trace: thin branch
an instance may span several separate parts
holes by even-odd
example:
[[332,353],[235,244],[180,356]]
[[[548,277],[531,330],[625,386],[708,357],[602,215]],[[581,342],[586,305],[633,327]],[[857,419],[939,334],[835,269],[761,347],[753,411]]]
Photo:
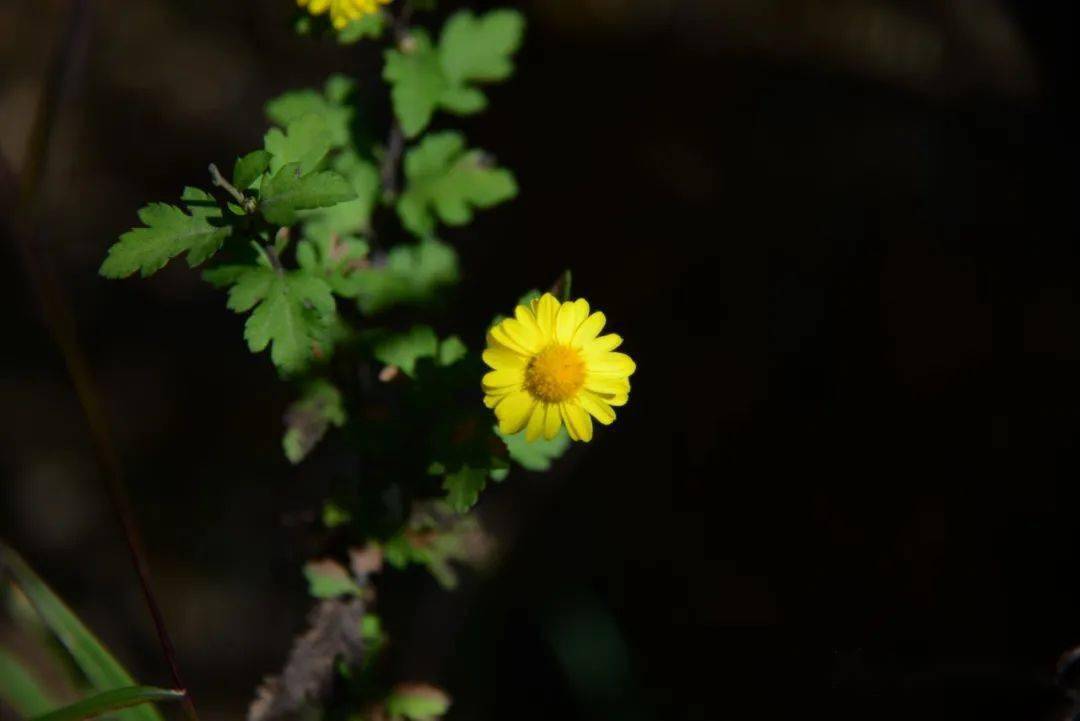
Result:
[[[113,442],[102,398],[77,335],[74,318],[48,255],[41,247],[46,236],[43,181],[48,165],[50,148],[59,112],[72,90],[89,38],[90,0],[74,0],[71,17],[48,74],[28,145],[27,158],[20,180],[21,210],[7,225],[9,233],[17,242],[31,283],[41,304],[46,326],[59,348],[91,434],[102,477],[120,525],[176,689],[187,689],[180,674],[173,645],[151,586],[148,564],[124,485],[120,461]],[[189,721],[199,721],[190,696],[185,696],[182,703]],[[13,174],[5,167],[0,170],[0,190],[9,185]],[[6,207],[9,199],[0,201]]]
[[387,140],[385,152],[380,168],[380,179],[383,190],[383,197],[388,202],[392,202],[397,196],[399,192],[398,183],[398,171],[404,147],[404,134],[399,123],[394,120]]
[[247,196],[239,190],[227,180],[223,176],[215,164],[211,163],[208,169],[211,176],[213,185],[222,188],[228,192],[246,212],[250,213],[255,210],[255,200]]

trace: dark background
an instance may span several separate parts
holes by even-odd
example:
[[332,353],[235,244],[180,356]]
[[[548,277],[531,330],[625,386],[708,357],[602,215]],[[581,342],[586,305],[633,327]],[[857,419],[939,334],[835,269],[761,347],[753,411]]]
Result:
[[[515,79],[492,90],[490,113],[462,121],[441,117],[517,173],[521,197],[444,236],[461,251],[464,279],[438,323],[478,347],[487,318],[570,265],[577,290],[605,311],[639,365],[630,403],[590,446],[577,447],[548,475],[517,474],[484,497],[484,514],[502,542],[498,563],[449,596],[421,573],[396,577],[383,598],[400,677],[443,683],[456,698],[452,719],[676,721],[771,717],[1069,719],[1069,686],[1054,679],[1058,656],[1080,642],[1080,549],[1077,435],[1080,428],[1080,259],[1076,253],[1073,55],[1077,13],[1066,3],[939,1],[540,0],[522,5],[531,25]],[[178,263],[151,279],[108,283],[95,275],[104,252],[147,200],[175,200],[184,184],[207,184],[205,167],[260,145],[266,99],[340,70],[377,89],[378,53],[292,37],[289,1],[100,0],[74,99],[63,111],[48,177],[47,254],[59,274],[108,405],[165,612],[196,702],[206,719],[240,718],[259,678],[279,667],[307,609],[295,527],[317,507],[319,460],[294,470],[280,453],[281,414],[293,391],[243,345],[240,319],[224,309],[223,297]],[[88,433],[14,244],[0,246],[0,532],[25,553],[146,683],[168,678],[96,470]],[[16,169],[69,2],[0,0],[0,149]]]

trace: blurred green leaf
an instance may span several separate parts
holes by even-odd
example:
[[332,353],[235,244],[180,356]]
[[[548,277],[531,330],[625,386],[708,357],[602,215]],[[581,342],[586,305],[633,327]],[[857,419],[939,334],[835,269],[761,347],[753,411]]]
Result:
[[374,314],[397,305],[423,303],[431,300],[440,288],[455,283],[458,278],[457,255],[451,246],[434,239],[424,239],[414,246],[402,244],[391,248],[383,265],[358,271],[355,275],[358,302],[365,314]]
[[489,475],[489,469],[481,468],[473,468],[468,465],[463,465],[459,470],[445,475],[442,486],[447,493],[446,502],[453,510],[459,513],[465,513],[475,505],[478,500],[480,493],[486,486]]
[[14,656],[0,647],[0,700],[16,711],[21,717],[28,718],[42,714],[57,706],[56,702],[30,671]]
[[428,135],[405,155],[404,167],[407,184],[397,204],[397,210],[404,226],[419,237],[430,236],[435,230],[437,220],[455,226],[467,224],[472,220],[473,208],[488,208],[514,197],[517,193],[517,186],[513,174],[509,170],[493,167],[487,156],[480,150],[466,150],[465,137],[453,131]]
[[276,173],[285,166],[296,163],[300,165],[300,175],[307,174],[317,169],[331,149],[331,132],[323,116],[312,113],[307,113],[289,121],[284,131],[278,128],[271,128],[264,137],[264,148],[272,154],[269,168],[271,173]]
[[479,18],[469,11],[461,11],[452,16],[445,25],[440,38],[439,49],[442,68],[447,78],[452,84],[459,85],[469,81],[476,82],[492,82],[504,80],[513,73],[512,55],[520,48],[525,24],[523,15],[515,10],[503,9],[492,11]]
[[135,686],[106,691],[53,711],[35,717],[30,721],[78,721],[112,712],[157,702],[182,700],[185,696],[184,692],[175,690],[140,686]]
[[253,186],[256,180],[268,170],[272,155],[266,150],[256,150],[237,159],[233,172],[232,184],[241,191],[246,190]]
[[451,701],[448,695],[439,688],[428,684],[410,683],[396,686],[386,702],[386,709],[392,718],[404,718],[410,721],[433,721],[444,715],[449,709]]
[[352,44],[364,39],[379,39],[382,35],[388,22],[388,18],[384,12],[377,12],[368,14],[351,22],[344,28],[337,31],[337,41],[342,44]]
[[531,443],[526,441],[524,431],[513,435],[507,435],[499,434],[506,444],[510,457],[524,468],[534,471],[546,471],[552,466],[552,462],[562,456],[570,446],[571,442],[564,428],[560,428],[559,432],[552,440],[547,440],[541,437]]
[[301,398],[289,406],[285,415],[286,431],[283,437],[283,447],[286,457],[295,465],[305,458],[323,437],[331,425],[339,427],[345,423],[346,416],[340,391],[329,380],[317,379],[307,385]]
[[270,101],[266,106],[266,113],[270,121],[284,129],[305,116],[313,115],[320,118],[326,133],[326,141],[333,147],[344,147],[349,143],[351,127],[356,114],[356,108],[350,101],[356,87],[356,82],[346,76],[337,74],[330,76],[326,82],[322,94],[313,88],[287,92]]
[[[134,680],[93,634],[13,549],[0,541],[0,571],[6,572],[23,592],[41,619],[71,655],[77,665],[95,689],[101,691],[108,691],[135,685]],[[143,705],[117,713],[117,721],[164,721],[153,705]]]
[[360,593],[359,587],[343,566],[330,559],[307,562],[304,567],[304,574],[308,582],[309,594],[316,598],[334,598],[345,595],[356,595]]

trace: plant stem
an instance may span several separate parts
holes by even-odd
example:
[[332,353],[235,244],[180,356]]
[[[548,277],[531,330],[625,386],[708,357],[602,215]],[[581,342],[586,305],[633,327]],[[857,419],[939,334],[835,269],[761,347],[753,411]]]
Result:
[[245,195],[227,180],[223,176],[215,164],[211,163],[208,169],[212,179],[212,184],[227,191],[247,213],[252,213],[255,209],[255,200]]
[[[34,122],[24,167],[20,180],[21,211],[6,224],[9,233],[18,243],[28,276],[42,306],[45,324],[60,350],[90,432],[102,477],[120,525],[175,687],[186,690],[180,674],[174,649],[159,606],[153,593],[145,554],[124,485],[119,456],[116,452],[102,398],[79,340],[73,315],[47,253],[39,247],[46,234],[44,204],[43,180],[49,159],[50,144],[61,107],[72,89],[89,37],[90,0],[75,0],[70,20],[49,71]],[[191,697],[186,695],[182,702],[188,721],[199,721]],[[8,186],[13,173],[5,169],[0,175]]]

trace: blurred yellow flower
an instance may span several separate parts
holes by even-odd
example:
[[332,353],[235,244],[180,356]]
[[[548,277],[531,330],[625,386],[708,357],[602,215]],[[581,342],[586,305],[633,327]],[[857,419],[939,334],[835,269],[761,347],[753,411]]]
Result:
[[367,15],[377,13],[382,5],[388,4],[392,0],[297,0],[298,5],[307,9],[313,15],[320,15],[329,11],[332,24],[337,29],[343,29],[351,22]]
[[493,408],[503,434],[513,434],[525,430],[526,440],[531,442],[541,437],[552,439],[564,423],[572,440],[590,441],[593,435],[592,418],[607,426],[615,420],[614,407],[627,403],[630,388],[629,377],[637,369],[634,362],[627,354],[614,352],[623,339],[615,334],[599,335],[607,320],[602,312],[590,313],[590,306],[585,299],[561,303],[552,294],[545,294],[528,306],[520,305],[515,308],[515,317],[501,321],[489,331],[483,359],[493,370],[482,378],[486,407]]

